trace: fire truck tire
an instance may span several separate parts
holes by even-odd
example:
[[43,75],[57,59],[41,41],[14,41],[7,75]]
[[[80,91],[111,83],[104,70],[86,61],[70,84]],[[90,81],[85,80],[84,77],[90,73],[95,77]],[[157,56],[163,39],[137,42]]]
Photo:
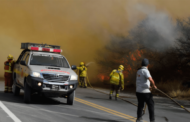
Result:
[[30,103],[31,101],[31,89],[27,83],[25,81],[24,90],[24,102],[26,103]]
[[13,86],[13,92],[14,96],[18,96],[20,93],[20,88],[16,85],[16,81],[14,79]]
[[74,91],[68,95],[67,98],[67,104],[69,105],[73,105],[74,101],[75,93],[75,91]]

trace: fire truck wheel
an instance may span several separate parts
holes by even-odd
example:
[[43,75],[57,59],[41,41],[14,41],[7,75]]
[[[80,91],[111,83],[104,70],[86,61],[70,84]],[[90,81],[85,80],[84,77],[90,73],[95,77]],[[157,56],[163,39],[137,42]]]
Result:
[[31,101],[31,89],[27,83],[25,81],[24,90],[24,102],[26,103],[30,103]]
[[73,105],[74,102],[75,92],[74,90],[72,93],[67,96],[67,104],[69,105]]
[[16,81],[14,79],[13,88],[13,93],[16,97],[17,96],[20,94],[20,89],[17,85],[16,87]]

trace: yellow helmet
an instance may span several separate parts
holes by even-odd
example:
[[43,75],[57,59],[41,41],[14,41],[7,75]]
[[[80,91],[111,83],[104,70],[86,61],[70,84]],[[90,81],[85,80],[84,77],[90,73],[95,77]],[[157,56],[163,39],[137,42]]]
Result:
[[124,66],[122,64],[121,66],[120,64],[119,69],[124,70]]
[[81,61],[80,66],[84,66],[84,62],[82,62]]
[[7,58],[8,59],[13,59],[13,57],[10,53]]

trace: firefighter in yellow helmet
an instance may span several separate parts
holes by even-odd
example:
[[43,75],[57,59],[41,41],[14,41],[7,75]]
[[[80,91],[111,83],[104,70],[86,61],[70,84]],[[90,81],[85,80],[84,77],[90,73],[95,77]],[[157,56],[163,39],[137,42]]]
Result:
[[112,99],[112,95],[114,90],[116,91],[115,97],[116,101],[119,96],[119,92],[121,90],[119,89],[124,90],[124,76],[122,72],[124,70],[124,66],[122,65],[120,65],[117,71],[115,68],[111,73],[110,75],[110,79],[111,89],[109,98]]
[[12,89],[13,81],[12,77],[13,69],[15,62],[13,61],[13,57],[10,53],[7,58],[8,59],[5,63],[4,61],[4,73],[5,71],[4,75],[5,83],[5,88],[4,92],[7,93],[7,92],[12,93]]
[[79,86],[82,87],[87,88],[87,84],[86,80],[87,74],[87,65],[86,67],[84,62],[81,62],[79,67],[76,68],[79,70]]

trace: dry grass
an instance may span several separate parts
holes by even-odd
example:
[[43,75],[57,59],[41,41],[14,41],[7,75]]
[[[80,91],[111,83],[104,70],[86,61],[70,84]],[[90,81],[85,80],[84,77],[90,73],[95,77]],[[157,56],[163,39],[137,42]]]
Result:
[[169,96],[173,97],[182,98],[190,98],[190,90],[186,91],[178,90],[176,91],[172,91],[168,92]]
[[182,85],[181,84],[180,82],[176,81],[168,81],[166,82],[161,82],[156,84],[156,86],[160,89],[165,92],[171,91],[175,91],[180,89]]
[[[174,81],[170,82],[172,81],[168,81],[166,82],[161,82],[157,84],[157,87],[164,92],[170,96],[174,98],[183,98],[187,99],[185,98],[189,99],[190,97],[190,89],[186,88],[183,87],[181,83],[182,82],[176,81]],[[159,92],[155,92],[153,93],[157,93]]]

